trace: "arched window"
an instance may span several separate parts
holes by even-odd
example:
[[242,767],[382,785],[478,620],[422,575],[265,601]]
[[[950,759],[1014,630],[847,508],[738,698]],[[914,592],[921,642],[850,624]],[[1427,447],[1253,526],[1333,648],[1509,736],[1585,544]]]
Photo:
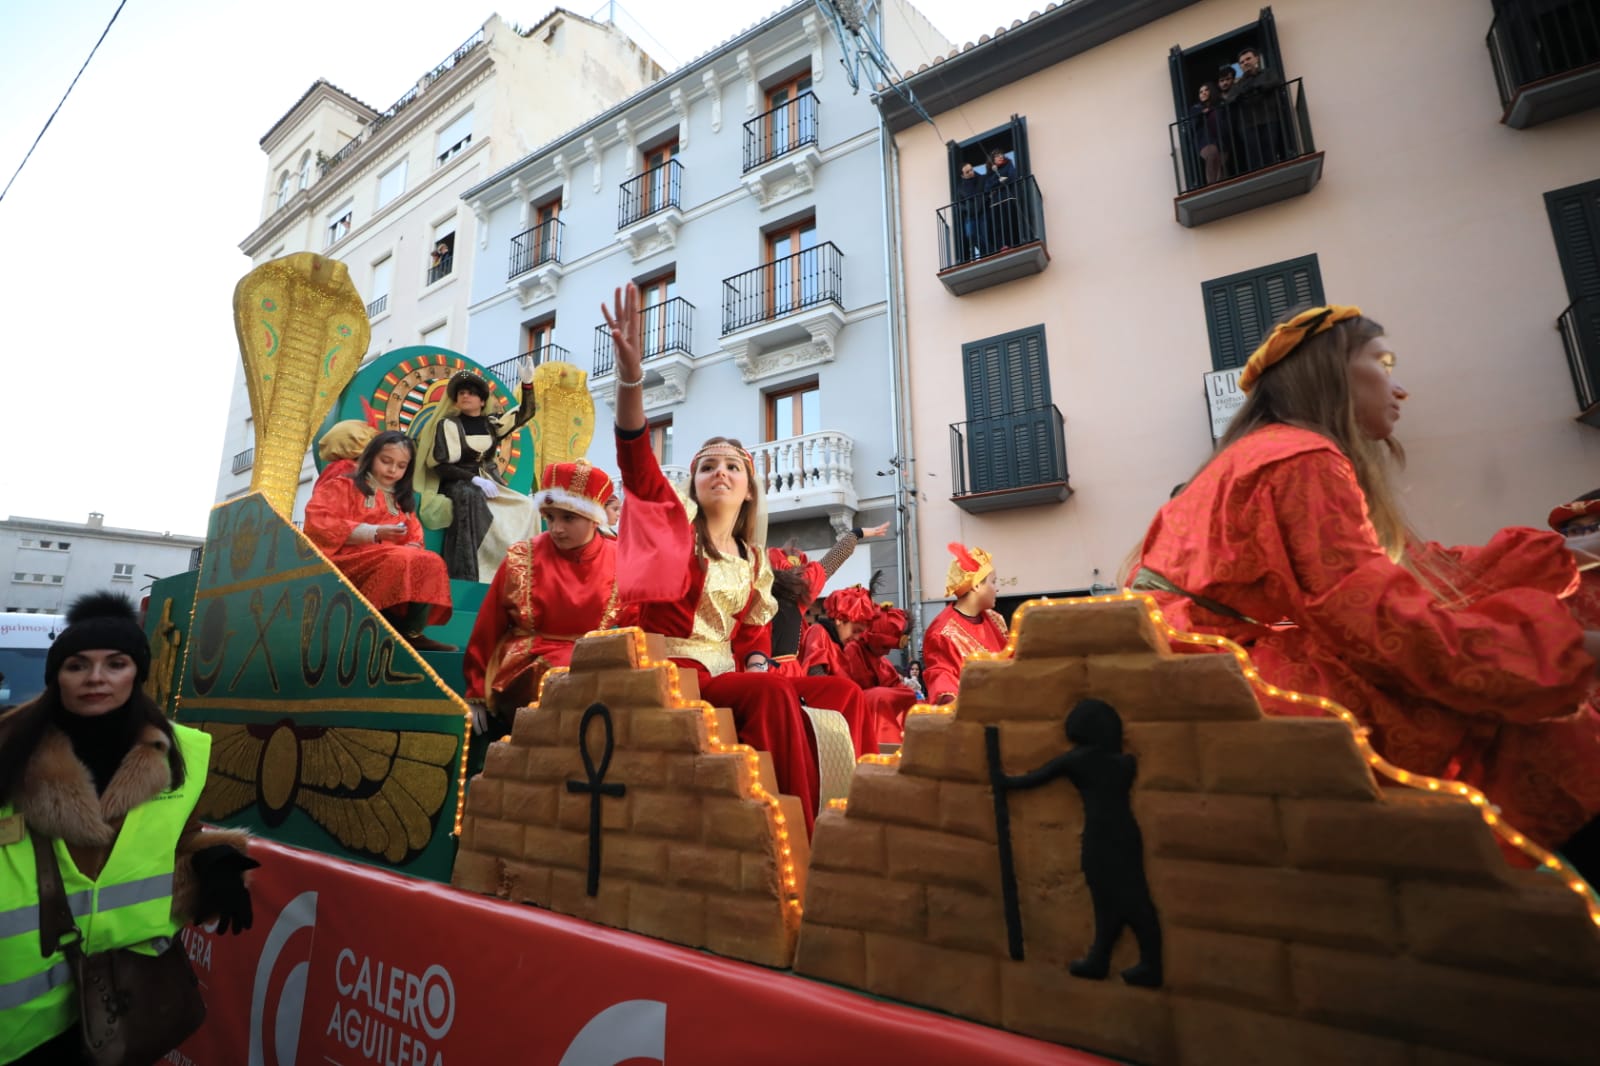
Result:
[[280,208],[284,206],[289,198],[290,194],[290,174],[286,171],[281,174],[276,197],[276,207]]
[[298,188],[302,190],[307,189],[311,182],[312,154],[308,149],[303,155],[300,163]]

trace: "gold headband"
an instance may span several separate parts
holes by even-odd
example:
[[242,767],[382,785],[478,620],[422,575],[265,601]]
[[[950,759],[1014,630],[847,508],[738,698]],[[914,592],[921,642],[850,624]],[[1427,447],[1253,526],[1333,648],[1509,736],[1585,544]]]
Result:
[[1308,309],[1275,326],[1250,357],[1238,379],[1238,387],[1247,394],[1265,370],[1292,354],[1308,339],[1329,329],[1339,322],[1361,316],[1361,308],[1349,305],[1327,305]]
[[742,448],[725,442],[721,442],[705,446],[696,453],[691,462],[691,470],[697,467],[701,459],[705,457],[728,458],[737,458],[747,465],[753,468],[753,458],[749,452]]

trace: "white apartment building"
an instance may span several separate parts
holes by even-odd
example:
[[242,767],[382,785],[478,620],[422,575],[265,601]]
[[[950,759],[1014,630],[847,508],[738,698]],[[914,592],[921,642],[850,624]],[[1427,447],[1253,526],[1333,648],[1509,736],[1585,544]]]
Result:
[[91,512],[84,523],[14,516],[0,522],[0,573],[7,578],[0,586],[0,613],[62,613],[78,596],[97,591],[120,591],[137,603],[153,578],[169,576],[192,568],[204,538],[105,526],[103,513]]
[[[480,225],[461,200],[461,193],[497,169],[585,117],[609,107],[660,77],[662,69],[618,28],[557,8],[530,29],[519,29],[494,15],[395,102],[381,112],[325,80],[317,80],[260,141],[268,161],[260,224],[240,245],[255,265],[294,252],[313,251],[345,262],[367,305],[373,335],[367,356],[419,343],[464,350],[472,257],[467,251],[479,240]],[[242,494],[249,487],[256,438],[241,367],[236,375],[216,493],[218,502]],[[294,516],[300,519],[315,470],[308,454]]]
[[[854,92],[833,29],[814,3],[804,0],[786,7],[604,113],[546,143],[464,192],[466,204],[481,223],[470,284],[468,355],[509,375],[520,354],[569,361],[589,371],[601,428],[590,451],[595,463],[615,469],[608,430],[617,379],[599,307],[619,284],[635,280],[644,292],[645,403],[657,456],[669,475],[681,478],[699,442],[714,434],[738,438],[753,452],[765,481],[772,545],[794,538],[807,551],[825,548],[838,529],[890,520],[898,501],[886,221],[885,146],[868,78]],[[861,4],[863,18],[899,68],[914,67],[951,46],[908,2],[891,0]],[[879,595],[899,595],[904,564],[898,538],[859,550],[831,586],[867,581],[880,570]]]

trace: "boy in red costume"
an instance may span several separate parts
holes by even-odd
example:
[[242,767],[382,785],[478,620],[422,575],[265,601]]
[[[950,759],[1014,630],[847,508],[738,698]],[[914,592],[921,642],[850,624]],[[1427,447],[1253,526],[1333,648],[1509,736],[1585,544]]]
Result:
[[902,646],[907,630],[908,619],[904,611],[885,603],[877,607],[875,616],[854,639],[845,645],[842,658],[846,674],[863,689],[863,699],[877,726],[878,744],[899,744],[903,739],[905,713],[918,700],[916,691],[886,658],[887,653]]
[[992,557],[980,547],[967,548],[954,541],[947,546],[955,557],[947,572],[946,596],[955,598],[936,618],[925,633],[923,645],[924,678],[929,702],[942,705],[955,700],[963,664],[968,656],[982,651],[1003,652],[1009,634],[1003,618],[993,610],[997,591]]
[[495,574],[476,619],[463,666],[468,698],[486,701],[490,713],[507,725],[518,708],[536,701],[540,681],[551,667],[569,666],[575,641],[588,632],[618,624],[619,606],[616,579],[616,541],[597,535],[606,518],[603,502],[613,494],[611,479],[604,471],[580,461],[547,465],[534,500],[547,526],[546,531],[512,546]]

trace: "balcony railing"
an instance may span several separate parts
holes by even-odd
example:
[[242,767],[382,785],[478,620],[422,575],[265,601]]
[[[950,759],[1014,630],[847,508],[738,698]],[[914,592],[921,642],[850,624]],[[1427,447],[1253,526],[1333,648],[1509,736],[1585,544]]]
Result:
[[366,304],[366,314],[369,319],[374,318],[386,311],[389,297],[385,294]]
[[570,352],[561,346],[551,343],[522,353],[512,358],[484,368],[507,385],[515,385],[519,379],[521,360],[532,355],[535,367],[551,361],[571,362]]
[[254,447],[239,452],[232,458],[231,467],[232,473],[236,475],[252,469],[254,460]]
[[[1499,5],[1486,40],[1507,125],[1520,128],[1600,103],[1600,5],[1591,0],[1541,0],[1537,3],[1511,3]],[[1523,100],[1524,90],[1528,90],[1547,99]]]
[[826,242],[723,280],[722,334],[726,335],[739,329],[828,301],[843,309],[843,255],[832,242]]
[[1314,153],[1315,149],[1301,78],[1220,104],[1203,117],[1192,115],[1168,126],[1178,194],[1183,195]]
[[936,211],[941,271],[995,256],[1026,245],[1045,242],[1042,195],[1032,174],[1019,177],[1012,189],[1009,183],[945,206]]
[[1069,493],[1063,418],[1053,404],[1004,415],[952,424],[950,430],[953,501],[971,513],[1062,501]]
[[672,159],[621,184],[620,189],[618,229],[623,228],[665,209],[680,206],[680,198],[682,167],[678,159]]
[[820,493],[840,493],[854,495],[853,470],[853,438],[840,432],[824,431],[755,445],[750,449],[758,481],[769,496],[791,500],[796,496]]
[[[679,296],[647,307],[639,312],[642,323],[641,338],[642,356],[645,361],[672,352],[679,352],[692,356],[692,330],[694,306]],[[611,374],[614,369],[614,348],[609,329],[604,324],[595,328],[595,358],[592,377],[598,378]]]
[[808,91],[744,123],[743,168],[746,172],[800,147],[817,142],[817,97]]
[[1591,298],[1570,304],[1555,323],[1561,335],[1574,385],[1580,412],[1580,419],[1590,424],[1600,426],[1600,298]]
[[511,240],[508,280],[546,263],[560,263],[564,227],[559,218],[553,218],[514,236]]
[[443,257],[429,269],[427,277],[427,284],[432,285],[451,273],[453,266],[453,254],[448,254]]
[[375,133],[422,95],[432,83],[453,67],[479,46],[485,39],[484,31],[480,28],[444,60],[420,79],[397,100],[377,116],[358,134],[331,156],[319,156],[317,160],[321,173],[325,174],[357,151],[362,144],[369,142]]

